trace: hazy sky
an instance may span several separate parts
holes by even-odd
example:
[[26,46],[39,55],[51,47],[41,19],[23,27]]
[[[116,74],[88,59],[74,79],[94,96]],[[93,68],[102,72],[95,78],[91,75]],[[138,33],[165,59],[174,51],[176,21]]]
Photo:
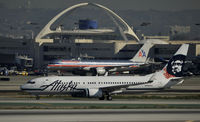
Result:
[[120,9],[121,10],[131,9],[136,10],[147,10],[151,9],[158,10],[174,10],[193,9],[200,9],[200,0],[0,0],[0,8],[4,7],[9,8],[18,8],[26,6],[30,5],[29,6],[29,8],[59,8],[63,9],[75,4],[79,3],[88,2],[93,2],[101,4],[111,9],[116,10]]

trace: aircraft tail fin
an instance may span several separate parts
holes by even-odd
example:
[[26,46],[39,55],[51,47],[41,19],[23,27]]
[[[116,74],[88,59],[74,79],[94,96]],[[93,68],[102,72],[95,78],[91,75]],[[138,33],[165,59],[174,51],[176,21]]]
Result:
[[182,44],[181,46],[171,59],[169,61],[166,65],[166,66],[161,70],[167,74],[165,74],[166,76],[164,77],[173,77],[171,76],[178,77],[182,77],[183,75],[183,69],[185,62],[186,57],[188,52],[189,46],[189,44]]
[[148,54],[149,54],[149,49],[150,51],[151,47],[153,47],[154,44],[150,42],[148,42],[144,43],[144,44],[132,59],[130,59],[130,61],[137,62],[146,62]]
[[[155,73],[154,74],[150,79],[152,81],[153,81],[157,80],[166,85],[167,83],[170,88],[171,86],[176,84],[180,82],[181,79],[182,81],[183,73],[183,69],[185,62],[186,57],[188,52],[189,46],[189,44],[182,44],[180,48],[178,50],[165,66],[162,70]],[[173,82],[168,82],[171,81]]]

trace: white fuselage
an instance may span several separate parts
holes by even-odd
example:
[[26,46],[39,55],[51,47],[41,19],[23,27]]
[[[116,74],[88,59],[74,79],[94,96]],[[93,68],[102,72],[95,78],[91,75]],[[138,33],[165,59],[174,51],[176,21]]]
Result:
[[41,92],[39,93],[46,92],[54,93],[67,92],[73,92],[74,90],[91,89],[99,89],[108,87],[115,87],[115,88],[123,86],[128,86],[124,88],[133,89],[138,89],[136,88],[142,89],[140,88],[147,89],[151,89],[155,88],[159,89],[166,85],[166,82],[165,84],[160,81],[154,81],[150,83],[146,83],[150,80],[149,79],[154,75],[152,74],[144,76],[106,76],[108,77],[102,76],[85,76],[83,77],[79,76],[73,77],[75,76],[55,76],[38,78],[31,80],[30,83],[26,83],[26,84],[21,86],[21,89],[26,91],[34,93],[35,92]]
[[86,68],[90,68],[105,67],[117,67],[121,66],[121,67],[125,66],[132,67],[137,67],[145,63],[143,62],[137,62],[127,61],[123,61],[117,60],[119,61],[111,60],[58,60],[53,62],[49,64],[48,65],[48,69],[55,70],[71,70],[79,68],[79,69],[82,68],[82,69]]

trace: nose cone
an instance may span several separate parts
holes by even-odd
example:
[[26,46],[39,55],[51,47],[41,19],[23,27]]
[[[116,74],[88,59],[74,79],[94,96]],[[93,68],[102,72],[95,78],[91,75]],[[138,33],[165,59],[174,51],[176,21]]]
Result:
[[21,85],[20,88],[23,92],[24,91],[30,90],[30,86],[27,84],[23,84],[25,85]]
[[26,86],[25,85],[21,85],[20,88],[23,92],[26,88]]

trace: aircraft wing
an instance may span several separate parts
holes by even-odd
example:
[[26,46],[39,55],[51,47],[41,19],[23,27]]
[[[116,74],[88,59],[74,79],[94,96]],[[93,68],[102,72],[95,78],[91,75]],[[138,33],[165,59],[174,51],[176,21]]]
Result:
[[122,88],[126,88],[130,86],[133,86],[145,84],[152,83],[152,80],[150,80],[146,82],[142,82],[133,84],[131,84],[117,85],[115,86],[101,87],[100,89],[104,92],[111,92],[122,89]]
[[143,64],[137,67],[125,66],[121,67],[123,66],[111,67],[105,68],[107,72],[108,71],[109,73],[118,72],[131,71],[138,70],[139,69],[143,69],[148,67],[152,64]]

